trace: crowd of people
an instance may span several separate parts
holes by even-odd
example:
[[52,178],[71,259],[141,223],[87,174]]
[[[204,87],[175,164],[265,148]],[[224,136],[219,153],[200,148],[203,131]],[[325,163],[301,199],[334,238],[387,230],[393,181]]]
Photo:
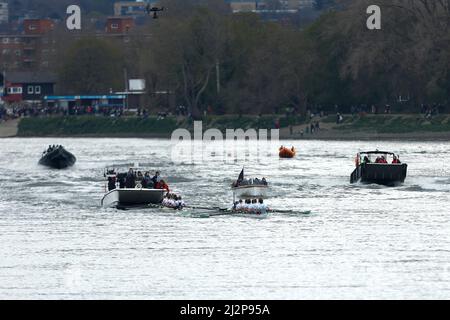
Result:
[[243,179],[238,179],[233,185],[233,187],[237,187],[255,185],[263,185],[267,186],[269,184],[264,176],[262,179],[257,178]]
[[120,190],[125,188],[130,189],[136,188],[151,189],[162,189],[170,192],[169,187],[166,182],[162,179],[159,171],[156,171],[152,178],[149,171],[143,173],[140,171],[136,171],[131,167],[127,173],[117,173],[113,170],[108,171],[108,190],[110,191],[116,189],[118,183]]
[[262,198],[258,199],[246,199],[245,202],[241,199],[241,200],[235,202],[232,209],[235,212],[249,213],[256,214],[261,214],[267,212],[269,209]]
[[49,145],[47,149],[43,152],[43,155],[47,154],[61,147],[59,146],[61,145]]
[[173,209],[179,210],[183,209],[186,205],[181,196],[179,196],[173,193],[168,193],[164,199],[163,200],[161,204],[165,207]]
[[[374,163],[379,164],[388,164],[388,162],[385,156],[383,155],[377,157]],[[393,164],[401,164],[401,162],[397,155],[393,155],[392,165]],[[363,163],[372,163],[368,156],[365,156],[363,160]]]

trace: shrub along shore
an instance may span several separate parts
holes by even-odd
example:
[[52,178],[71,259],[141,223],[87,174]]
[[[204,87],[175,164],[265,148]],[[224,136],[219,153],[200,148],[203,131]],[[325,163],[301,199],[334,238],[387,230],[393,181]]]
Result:
[[[320,139],[357,140],[390,139],[439,140],[450,138],[450,115],[439,115],[429,119],[419,114],[383,114],[381,115],[345,115],[342,123],[336,124],[336,116],[317,117],[311,120],[306,120],[302,117],[279,115],[249,116],[228,115],[224,116],[210,116],[203,118],[203,130],[214,128],[218,129],[225,133],[225,129],[272,129],[280,125],[280,139]],[[185,118],[168,117],[164,119],[153,117],[142,118],[136,117],[123,117],[119,118],[87,116],[73,116],[65,117],[60,116],[56,117],[38,117],[23,118],[19,121],[11,121],[0,123],[0,134],[5,126],[17,125],[16,137],[115,137],[170,138],[173,131],[180,127],[193,131],[193,122]],[[319,130],[315,129],[312,134],[310,129],[311,124],[319,122]],[[1,138],[11,136],[11,130],[7,130],[8,134],[0,135]]]

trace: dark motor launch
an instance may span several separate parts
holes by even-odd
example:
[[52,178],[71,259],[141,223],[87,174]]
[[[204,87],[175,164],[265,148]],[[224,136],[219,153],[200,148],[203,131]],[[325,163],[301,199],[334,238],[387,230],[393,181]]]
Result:
[[[402,164],[400,161],[398,156],[391,152],[375,151],[358,153],[355,160],[356,164],[356,168],[351,175],[350,180],[351,183],[361,182],[364,183],[373,183],[383,185],[393,186],[397,184],[403,183],[406,178],[407,172],[407,164]],[[389,164],[387,160],[388,156],[392,157],[392,162]],[[375,161],[371,160],[376,157]]]
[[63,146],[57,145],[59,146],[50,146],[43,154],[38,164],[57,169],[63,169],[74,165],[76,161],[76,157],[71,153],[66,150]]

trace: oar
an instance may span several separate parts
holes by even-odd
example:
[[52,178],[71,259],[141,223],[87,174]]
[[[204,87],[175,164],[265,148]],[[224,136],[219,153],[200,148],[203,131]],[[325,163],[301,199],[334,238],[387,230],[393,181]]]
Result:
[[274,213],[285,213],[306,214],[304,215],[308,214],[312,214],[311,213],[310,209],[309,211],[302,211],[300,212],[292,210],[268,210],[269,212]]
[[190,209],[199,210],[203,210],[220,211],[226,211],[229,209],[225,209],[218,207],[207,207],[191,206],[185,206],[185,208]]

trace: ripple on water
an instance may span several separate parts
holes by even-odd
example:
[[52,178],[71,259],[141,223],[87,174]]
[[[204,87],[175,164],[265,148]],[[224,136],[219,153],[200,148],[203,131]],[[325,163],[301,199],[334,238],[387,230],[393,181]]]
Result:
[[[387,299],[419,298],[450,298],[450,232],[450,222],[446,208],[450,205],[449,184],[450,143],[377,142],[301,141],[282,141],[286,145],[295,145],[300,152],[296,160],[280,161],[272,150],[265,150],[261,160],[219,162],[217,158],[198,164],[172,162],[167,140],[150,139],[3,139],[0,157],[0,272],[0,297],[17,298],[91,298],[220,299],[380,298]],[[243,165],[248,175],[266,176],[272,186],[273,198],[266,201],[272,208],[287,210],[262,220],[226,216],[199,219],[192,211],[179,212],[155,209],[123,211],[99,208],[104,191],[103,168],[113,163],[147,163],[150,170],[160,169],[171,185],[190,205],[228,207],[232,198],[230,184],[238,175]],[[395,188],[373,185],[349,184],[349,176],[354,167],[353,158],[357,151],[381,147],[401,153],[401,159],[409,165],[408,178],[403,185]],[[37,165],[37,160],[45,145],[61,143],[77,156],[78,162],[72,169],[60,171],[47,169]],[[439,154],[439,161],[429,162],[432,154]]]

